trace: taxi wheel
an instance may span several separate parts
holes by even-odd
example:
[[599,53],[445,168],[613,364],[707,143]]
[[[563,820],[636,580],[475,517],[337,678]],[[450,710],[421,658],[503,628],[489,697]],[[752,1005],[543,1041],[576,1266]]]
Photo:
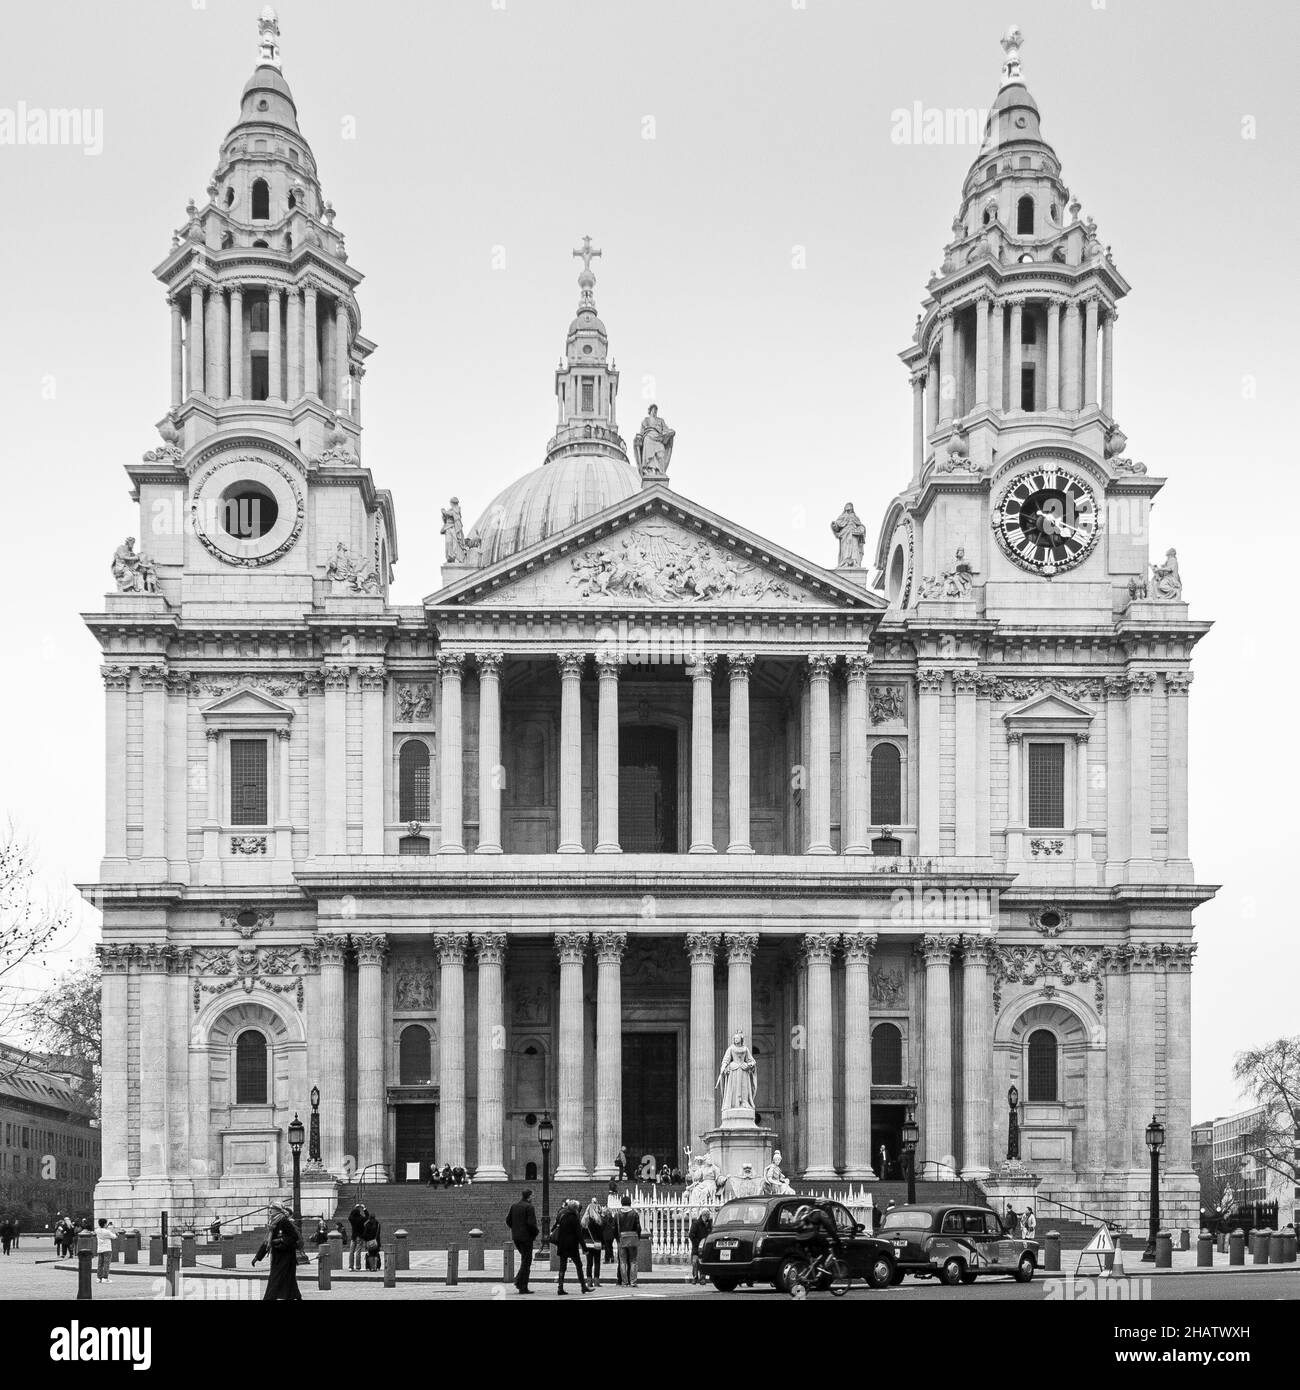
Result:
[[892,1261],[886,1255],[877,1255],[871,1262],[868,1269],[867,1280],[870,1287],[874,1289],[880,1289],[901,1281],[901,1274],[896,1271]]
[[941,1273],[941,1278],[943,1283],[950,1286],[956,1286],[960,1284],[965,1271],[963,1262],[957,1258],[953,1257],[944,1262]]
[[1036,1266],[1033,1257],[1025,1253],[1021,1258],[1017,1266],[1015,1277],[1018,1282],[1031,1282]]
[[800,1279],[801,1265],[800,1261],[794,1258],[786,1258],[781,1264],[775,1284],[779,1290],[787,1293],[792,1292],[794,1284]]
[[902,1284],[905,1276],[903,1270],[895,1268],[892,1274],[890,1281],[891,1286],[897,1286]]

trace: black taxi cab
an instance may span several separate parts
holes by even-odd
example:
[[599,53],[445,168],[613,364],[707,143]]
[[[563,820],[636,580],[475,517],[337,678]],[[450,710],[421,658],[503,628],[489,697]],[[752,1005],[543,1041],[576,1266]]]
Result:
[[895,1283],[909,1274],[919,1277],[934,1277],[949,1285],[969,1284],[982,1277],[1005,1276],[1024,1282],[1031,1280],[1039,1262],[1039,1242],[1010,1235],[994,1210],[976,1205],[946,1204],[915,1204],[895,1208],[887,1213],[878,1234],[891,1248],[896,1266]]
[[[798,1212],[811,1203],[809,1197],[789,1196],[736,1198],[719,1207],[710,1235],[701,1243],[700,1269],[719,1291],[730,1292],[742,1285],[766,1284],[782,1292],[789,1292],[801,1267],[804,1242],[798,1231]],[[877,1289],[895,1282],[895,1262],[891,1245],[871,1235],[844,1205],[833,1201],[818,1203],[832,1215],[850,1275]]]

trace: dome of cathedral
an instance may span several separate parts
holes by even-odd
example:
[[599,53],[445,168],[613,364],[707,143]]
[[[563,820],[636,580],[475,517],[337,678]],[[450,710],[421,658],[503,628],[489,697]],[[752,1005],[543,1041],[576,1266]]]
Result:
[[556,458],[523,476],[502,491],[483,513],[470,535],[480,538],[479,564],[489,566],[565,529],[640,491],[639,475],[629,463],[602,453],[584,452]]
[[246,97],[256,91],[271,91],[283,96],[292,104],[293,100],[290,88],[280,69],[270,64],[260,64],[244,87],[242,96]]

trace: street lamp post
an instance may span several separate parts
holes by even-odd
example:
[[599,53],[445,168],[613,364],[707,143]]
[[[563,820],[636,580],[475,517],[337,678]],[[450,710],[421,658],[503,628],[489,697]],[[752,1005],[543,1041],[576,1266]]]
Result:
[[1147,1127],[1145,1133],[1146,1142],[1151,1155],[1150,1219],[1147,1245],[1141,1257],[1142,1262],[1153,1262],[1155,1258],[1155,1249],[1159,1228],[1159,1154],[1165,1138],[1165,1130],[1153,1113],[1152,1121]]
[[314,1085],[310,1093],[311,1111],[308,1145],[308,1166],[319,1168],[322,1158],[320,1136],[320,1123],[319,1116],[320,1092],[319,1087]]
[[296,1112],[288,1128],[288,1137],[293,1159],[293,1210],[295,1223],[301,1231],[301,1187],[300,1158],[305,1136],[304,1127]]
[[542,1246],[544,1250],[548,1247],[550,1224],[549,1195],[549,1155],[554,1136],[554,1127],[548,1113],[545,1113],[537,1125],[537,1133],[542,1152]]
[[908,1116],[902,1127],[902,1137],[906,1162],[907,1190],[907,1203],[911,1205],[916,1203],[915,1178],[915,1152],[920,1136],[920,1131],[915,1119],[913,1111],[909,1111]]

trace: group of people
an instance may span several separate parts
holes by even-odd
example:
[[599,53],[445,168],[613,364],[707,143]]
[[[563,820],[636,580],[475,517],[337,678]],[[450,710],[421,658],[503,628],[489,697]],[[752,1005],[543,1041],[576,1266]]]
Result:
[[431,1186],[441,1186],[446,1187],[471,1185],[471,1180],[466,1169],[461,1164],[453,1165],[445,1163],[439,1168],[435,1158],[429,1161],[427,1183]]
[[667,1162],[657,1163],[655,1155],[647,1153],[634,1163],[630,1158],[626,1147],[621,1147],[614,1159],[616,1181],[622,1182],[634,1178],[649,1185],[683,1185],[684,1177],[681,1169],[672,1167]]
[[1032,1207],[1027,1207],[1023,1215],[1017,1213],[1012,1204],[1008,1202],[1003,1220],[1003,1224],[1009,1236],[1031,1240],[1035,1238],[1037,1220]]
[[79,1224],[70,1217],[62,1215],[55,1224],[53,1235],[56,1254],[66,1258],[75,1253],[76,1239],[81,1234],[91,1232],[90,1219],[83,1219]]
[[18,1248],[20,1233],[20,1227],[18,1221],[11,1219],[0,1222],[0,1245],[5,1256],[9,1255],[12,1249]]
[[[582,1294],[600,1286],[603,1267],[615,1263],[617,1285],[633,1288],[637,1286],[637,1261],[642,1232],[640,1216],[626,1192],[620,1198],[612,1184],[604,1200],[594,1194],[585,1209],[576,1198],[563,1201],[547,1236],[558,1257],[557,1295],[566,1295],[565,1282],[570,1263],[576,1271]],[[511,1205],[505,1219],[519,1257],[519,1267],[514,1282],[518,1294],[531,1294],[529,1285],[535,1242],[540,1233],[531,1188],[525,1188],[519,1201]]]
[[376,1216],[361,1202],[357,1202],[348,1214],[351,1237],[349,1256],[349,1268],[354,1271],[363,1268],[373,1271],[381,1268],[381,1224]]

